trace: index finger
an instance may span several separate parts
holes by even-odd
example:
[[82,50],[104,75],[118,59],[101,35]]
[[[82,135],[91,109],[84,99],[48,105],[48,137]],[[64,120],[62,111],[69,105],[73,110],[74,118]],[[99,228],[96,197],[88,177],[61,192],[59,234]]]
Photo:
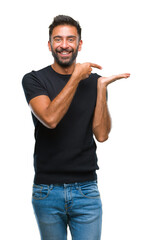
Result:
[[91,67],[98,68],[98,69],[102,69],[102,67],[100,65],[92,63],[90,63],[91,65]]

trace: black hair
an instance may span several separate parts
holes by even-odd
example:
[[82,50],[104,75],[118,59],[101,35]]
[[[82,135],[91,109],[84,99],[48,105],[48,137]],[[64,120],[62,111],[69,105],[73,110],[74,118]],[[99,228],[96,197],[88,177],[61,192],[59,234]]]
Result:
[[57,26],[62,25],[68,25],[73,26],[77,28],[77,31],[79,36],[79,40],[81,40],[81,28],[79,22],[74,20],[72,17],[64,15],[59,15],[55,17],[52,23],[49,27],[49,39],[51,42],[51,37],[53,29]]

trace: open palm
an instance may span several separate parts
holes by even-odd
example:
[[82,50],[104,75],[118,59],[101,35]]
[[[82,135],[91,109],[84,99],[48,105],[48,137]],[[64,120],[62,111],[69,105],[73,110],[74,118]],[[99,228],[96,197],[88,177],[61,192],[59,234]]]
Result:
[[108,76],[110,77],[101,77],[100,79],[101,83],[102,83],[107,86],[108,85],[113,82],[120,79],[125,78],[126,78],[130,77],[130,73],[123,73],[123,74]]

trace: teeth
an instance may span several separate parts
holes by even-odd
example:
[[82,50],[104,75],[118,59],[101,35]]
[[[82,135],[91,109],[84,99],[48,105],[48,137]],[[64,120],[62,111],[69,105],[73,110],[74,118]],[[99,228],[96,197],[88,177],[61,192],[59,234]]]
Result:
[[65,55],[69,54],[69,52],[61,52],[61,54]]

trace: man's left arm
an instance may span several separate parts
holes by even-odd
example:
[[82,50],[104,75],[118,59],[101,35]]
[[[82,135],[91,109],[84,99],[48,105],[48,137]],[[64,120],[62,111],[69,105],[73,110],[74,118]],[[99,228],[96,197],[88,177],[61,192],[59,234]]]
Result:
[[93,118],[93,122],[92,126],[93,132],[96,138],[99,142],[103,142],[107,140],[108,139],[108,135],[111,129],[111,119],[108,108],[107,101],[106,92],[107,94],[107,87],[101,84],[101,78],[98,78],[97,87],[97,96],[96,105]]
[[121,74],[108,77],[102,77],[98,78],[97,87],[97,96],[96,105],[93,118],[93,122],[92,126],[93,132],[97,140],[97,141],[102,142],[106,141],[110,132],[111,128],[111,119],[108,108],[106,96],[107,88],[108,85],[113,82],[119,79],[131,77],[129,73],[123,73],[125,74]]

